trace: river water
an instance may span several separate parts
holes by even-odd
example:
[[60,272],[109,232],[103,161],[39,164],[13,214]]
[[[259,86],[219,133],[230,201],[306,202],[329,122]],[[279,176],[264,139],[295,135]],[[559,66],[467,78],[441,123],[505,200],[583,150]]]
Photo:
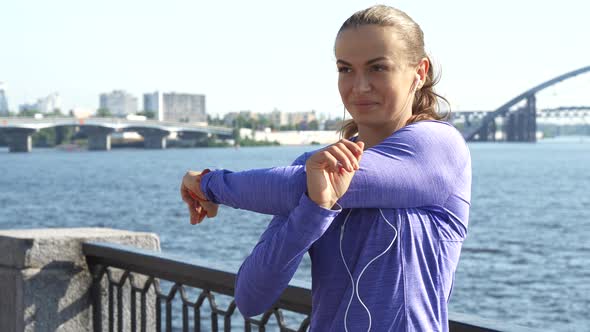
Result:
[[[449,310],[545,330],[560,331],[590,331],[590,154],[590,137],[546,140],[535,144],[470,143],[473,167],[472,205],[468,237],[464,244]],[[29,154],[9,154],[6,148],[0,148],[0,229],[60,227],[106,227],[158,233],[163,252],[193,263],[236,272],[271,217],[222,206],[218,218],[193,227],[188,222],[188,211],[179,198],[179,183],[186,169],[223,168],[238,170],[287,165],[300,154],[317,147],[295,147],[217,148],[152,150],[134,149],[118,149],[106,152],[67,152],[50,149],[35,149]],[[310,262],[307,256],[294,277],[309,286]]]

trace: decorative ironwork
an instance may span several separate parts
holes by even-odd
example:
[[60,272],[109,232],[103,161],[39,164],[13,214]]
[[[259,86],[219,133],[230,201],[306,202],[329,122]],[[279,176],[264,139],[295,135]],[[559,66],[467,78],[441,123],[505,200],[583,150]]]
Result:
[[[83,250],[93,277],[92,289],[94,326],[95,331],[103,331],[103,306],[103,283],[107,291],[106,320],[109,331],[125,331],[127,326],[132,331],[144,331],[151,330],[148,326],[148,298],[151,294],[155,303],[155,331],[173,331],[173,325],[180,325],[183,331],[201,331],[201,311],[204,306],[210,314],[210,331],[220,331],[219,318],[223,319],[223,331],[230,331],[232,327],[232,318],[237,309],[234,299],[225,310],[217,305],[214,293],[233,296],[235,279],[235,274],[188,264],[157,253],[107,243],[83,243]],[[259,318],[243,318],[238,311],[238,316],[244,320],[244,331],[252,331],[252,327],[257,327],[259,331],[264,331],[272,325],[274,316],[278,328],[282,332],[306,331],[310,322],[311,304],[309,290],[297,287],[289,286],[284,295],[274,306]],[[292,311],[306,316],[297,329],[290,328],[285,321],[282,310]],[[173,318],[173,302],[176,300],[180,302],[182,309],[179,319]],[[195,301],[189,299],[187,287],[201,290]],[[168,292],[162,291],[160,282],[169,281],[172,285]],[[129,301],[124,301],[125,291],[129,294]],[[139,311],[137,307],[138,295],[140,299]],[[190,311],[193,318],[190,322]],[[143,283],[137,279],[144,279]]]
[[[236,274],[190,264],[166,256],[159,253],[116,244],[98,243],[83,243],[83,250],[93,278],[91,293],[93,304],[93,323],[95,332],[102,332],[104,327],[108,327],[108,331],[154,331],[169,331],[178,330],[177,324],[182,326],[182,332],[195,331],[201,331],[201,308],[208,309],[210,316],[210,331],[220,331],[218,319],[223,317],[223,331],[231,331],[236,305],[233,298],[225,310],[220,308],[216,302],[215,294],[233,297]],[[254,326],[261,332],[275,326],[270,323],[276,320],[276,328],[283,332],[306,332],[310,324],[311,304],[311,290],[290,285],[271,309],[266,312],[259,318],[244,318],[238,313],[239,318],[244,320],[244,331],[250,332]],[[449,327],[451,332],[484,332],[503,331],[522,332],[531,331],[524,328],[462,314],[450,314]],[[296,330],[287,326],[283,311],[300,314],[304,317]],[[173,317],[179,313],[173,311],[173,301],[179,299],[182,309],[179,317]],[[199,292],[195,301],[191,301],[188,289]],[[168,292],[163,292],[161,285],[168,282],[171,286]],[[103,317],[103,298],[107,299],[106,317]],[[105,320],[108,326],[102,326]],[[139,295],[139,311],[137,307]],[[192,310],[192,325],[190,320]]]

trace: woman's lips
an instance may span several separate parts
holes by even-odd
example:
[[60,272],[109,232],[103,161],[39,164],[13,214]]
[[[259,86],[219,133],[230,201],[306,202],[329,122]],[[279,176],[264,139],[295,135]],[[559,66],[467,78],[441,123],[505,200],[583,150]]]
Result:
[[351,101],[351,102],[353,105],[357,105],[361,106],[366,105],[378,104],[378,102],[374,100],[368,99],[356,99]]
[[378,102],[370,101],[356,101],[351,104],[357,109],[362,110],[366,110],[371,109],[378,105],[379,104]]

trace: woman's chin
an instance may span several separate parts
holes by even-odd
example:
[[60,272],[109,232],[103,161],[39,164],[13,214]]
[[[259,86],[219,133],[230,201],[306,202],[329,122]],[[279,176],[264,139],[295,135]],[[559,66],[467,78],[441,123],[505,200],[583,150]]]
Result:
[[359,126],[367,128],[378,128],[383,126],[384,125],[384,121],[380,120],[380,119],[373,116],[374,117],[363,116],[359,116],[357,117],[353,117],[354,122]]

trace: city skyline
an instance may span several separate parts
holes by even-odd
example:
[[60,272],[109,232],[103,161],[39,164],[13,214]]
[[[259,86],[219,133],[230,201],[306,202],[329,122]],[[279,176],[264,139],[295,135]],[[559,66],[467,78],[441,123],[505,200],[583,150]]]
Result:
[[[162,96],[166,97],[185,96],[198,96],[203,99],[199,104],[205,104],[205,95],[199,94],[178,92],[176,91],[159,91],[142,93],[143,99],[142,103],[139,103],[140,96],[136,96],[122,89],[115,89],[108,92],[102,92],[98,94],[99,100],[97,106],[89,109],[83,108],[85,110],[91,110],[94,112],[104,109],[111,111],[115,115],[120,116],[128,114],[135,114],[139,112],[155,112],[155,118],[162,118],[164,114],[159,114],[162,110],[158,105],[162,103]],[[37,98],[36,102],[26,102],[18,105],[14,110],[10,108],[10,112],[18,114],[22,110],[35,110],[41,113],[48,113],[54,110],[58,110],[65,115],[70,111],[78,109],[78,106],[69,110],[58,107],[38,109],[39,102],[43,102],[47,99],[57,96],[60,101],[58,105],[61,105],[61,98],[58,92],[54,92],[45,97]],[[232,110],[221,114],[217,113],[211,116],[222,118],[226,115],[233,113],[241,113],[246,112],[256,114],[277,113],[288,115],[310,112],[315,112],[314,108],[308,111],[296,110],[286,112],[275,107],[271,110],[256,111],[243,109],[236,111]],[[124,99],[116,102],[114,107],[109,107],[107,98],[114,94],[117,99]],[[126,98],[134,99],[132,102],[133,106],[128,110],[119,110],[120,107],[125,108],[127,103]],[[117,104],[122,102],[122,106]],[[325,114],[323,111],[319,114]]]
[[[360,1],[277,3],[262,1],[223,4],[176,1],[149,4],[132,1],[116,4],[112,1],[84,5],[66,0],[50,3],[27,0],[4,5],[0,28],[0,38],[6,51],[0,54],[0,81],[5,82],[6,97],[13,112],[18,110],[18,105],[31,102],[56,91],[60,93],[65,111],[77,107],[98,109],[97,95],[104,91],[122,89],[138,97],[149,91],[178,91],[207,95],[207,113],[213,116],[241,110],[268,112],[275,108],[288,112],[314,109],[335,116],[341,116],[342,106],[336,85],[337,76],[332,48],[336,32],[344,19],[357,10],[372,5],[374,1]],[[480,3],[461,1],[442,3],[431,1],[407,1],[386,2],[404,10],[420,24],[425,33],[427,49],[438,67],[442,68],[442,78],[438,91],[450,100],[455,110],[491,110],[531,87],[561,74],[590,64],[590,47],[577,37],[590,28],[585,16],[590,6],[582,1],[564,0],[559,5],[531,1]],[[571,100],[575,104],[590,104],[584,97],[590,81],[586,75],[575,82],[539,97],[539,106],[557,106]],[[22,17],[29,17],[27,24],[19,24]],[[42,19],[47,15],[53,18],[51,22]]]

